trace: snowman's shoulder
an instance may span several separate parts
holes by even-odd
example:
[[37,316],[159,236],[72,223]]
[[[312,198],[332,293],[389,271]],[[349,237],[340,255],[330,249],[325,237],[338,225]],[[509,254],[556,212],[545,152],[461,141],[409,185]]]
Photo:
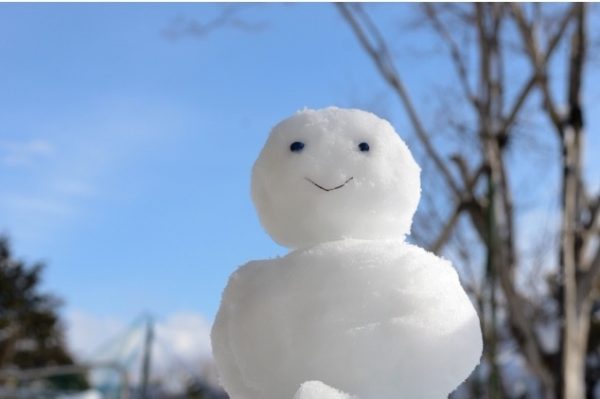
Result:
[[458,280],[458,274],[450,261],[420,247],[413,244],[404,243],[399,252],[399,261],[405,264],[410,264],[426,273],[434,273],[437,275],[444,275],[450,278]]
[[449,261],[419,246],[410,243],[404,242],[399,247],[399,252],[406,256],[421,260],[425,262],[439,262],[450,265]]
[[266,276],[272,273],[272,270],[276,268],[280,258],[274,258],[276,259],[257,260],[251,261],[241,266],[230,275],[228,282],[223,295],[226,296],[233,291],[237,293],[258,288],[257,286],[264,284]]
[[252,260],[241,266],[230,276],[230,280],[242,280],[246,279],[266,273],[275,268],[281,263],[282,258],[278,257],[276,258],[260,260]]

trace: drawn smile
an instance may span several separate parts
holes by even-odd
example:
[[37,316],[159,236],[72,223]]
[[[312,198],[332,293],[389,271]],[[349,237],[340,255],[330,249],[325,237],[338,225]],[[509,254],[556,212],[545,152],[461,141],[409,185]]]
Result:
[[354,178],[352,176],[343,183],[342,184],[332,188],[326,188],[318,184],[309,178],[305,177],[305,179],[320,189],[325,191],[327,192],[331,191],[336,190],[343,187],[344,186]]

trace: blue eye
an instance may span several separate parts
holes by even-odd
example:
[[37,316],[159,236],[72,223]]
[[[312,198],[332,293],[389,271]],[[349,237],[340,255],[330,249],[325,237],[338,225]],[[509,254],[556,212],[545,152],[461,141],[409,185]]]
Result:
[[301,152],[305,146],[303,142],[295,141],[290,146],[290,151],[295,152]]
[[369,144],[365,142],[361,142],[358,146],[361,152],[368,152],[370,149]]

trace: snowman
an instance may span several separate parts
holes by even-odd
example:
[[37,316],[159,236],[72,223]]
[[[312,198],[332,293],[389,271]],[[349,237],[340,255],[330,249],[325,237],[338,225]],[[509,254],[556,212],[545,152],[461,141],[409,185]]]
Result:
[[214,356],[223,386],[232,399],[443,399],[466,379],[478,363],[482,352],[482,340],[478,316],[460,284],[456,271],[449,262],[405,241],[420,197],[420,170],[407,147],[387,121],[365,111],[332,107],[319,110],[303,110],[278,124],[272,131],[252,171],[252,195],[261,223],[274,240],[293,250],[284,257],[249,262],[233,273],[224,292],[211,336]]

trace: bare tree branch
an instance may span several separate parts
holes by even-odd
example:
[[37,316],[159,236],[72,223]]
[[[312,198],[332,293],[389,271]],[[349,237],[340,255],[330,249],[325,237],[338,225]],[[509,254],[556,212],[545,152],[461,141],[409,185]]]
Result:
[[[590,246],[596,237],[600,236],[600,195],[598,195],[594,201],[587,204],[589,213],[589,219],[586,225],[583,226],[582,237],[581,236],[582,242],[580,251],[581,257],[587,256]],[[582,270],[584,271],[589,269],[589,265],[584,263],[582,266]]]
[[427,16],[431,21],[432,25],[449,47],[450,53],[466,97],[469,99],[472,104],[476,107],[478,106],[478,102],[471,88],[469,83],[467,67],[462,54],[457,44],[454,40],[452,36],[448,31],[439,18],[435,6],[431,3],[424,3],[423,8]]
[[520,91],[516,98],[515,102],[508,113],[508,116],[504,119],[502,127],[500,132],[508,132],[512,126],[515,121],[517,116],[526,100],[534,87],[537,79],[535,73],[534,73],[523,86]]
[[[342,15],[350,25],[365,50],[369,55],[386,81],[392,87],[399,97],[404,107],[413,126],[418,138],[428,154],[433,160],[437,168],[444,177],[447,184],[456,196],[460,197],[461,190],[460,189],[442,158],[435,149],[430,139],[430,136],[425,129],[418,115],[411,99],[397,71],[393,62],[388,48],[379,31],[364,12],[359,4],[335,3]],[[371,34],[367,34],[366,28]]]
[[466,209],[469,204],[472,206],[473,201],[475,201],[475,195],[473,190],[479,179],[482,175],[485,169],[483,164],[479,166],[473,176],[469,178],[465,161],[459,156],[457,155],[452,158],[459,166],[465,187],[462,199],[455,205],[454,209],[440,233],[438,237],[429,248],[432,252],[437,253],[441,250],[448,240],[454,228],[457,223],[462,212]]
[[[533,5],[533,18],[528,19],[522,5],[480,3],[460,7],[460,14],[454,11],[457,6],[423,5],[430,28],[438,34],[449,50],[448,62],[454,67],[465,98],[472,106],[476,118],[467,118],[463,130],[471,132],[469,139],[476,138],[483,165],[473,174],[461,155],[451,158],[457,164],[457,171],[453,169],[423,125],[409,95],[403,85],[385,40],[375,24],[359,5],[338,4],[338,8],[353,30],[359,42],[373,61],[384,79],[400,98],[427,156],[437,168],[454,195],[455,200],[443,223],[436,222],[439,232],[429,248],[439,252],[451,237],[457,238],[462,233],[460,216],[466,211],[479,244],[486,252],[488,261],[482,279],[486,284],[477,299],[488,327],[495,330],[486,337],[488,348],[495,347],[502,324],[495,323],[498,317],[509,322],[509,332],[542,388],[544,398],[583,399],[586,349],[592,302],[591,298],[600,298],[600,247],[597,222],[600,217],[600,198],[597,204],[588,199],[582,177],[583,113],[580,98],[587,45],[585,41],[585,5],[568,5],[549,15],[544,13],[542,5]],[[507,159],[507,142],[515,127],[515,123],[535,89],[540,90],[546,114],[560,139],[563,152],[562,221],[558,274],[553,277],[555,288],[550,300],[558,306],[544,312],[528,294],[518,288],[517,279],[521,252],[516,244],[515,210],[513,204],[514,187],[510,183],[511,165]],[[568,73],[564,78],[567,83],[567,112],[563,112],[551,90],[549,75],[556,68],[549,62],[568,33],[571,37]],[[520,44],[518,54],[532,66],[531,75],[517,86],[508,80],[505,69],[514,70],[507,60],[506,50],[512,46],[513,30],[506,28],[508,19],[513,19]],[[477,35],[478,70],[469,71],[467,58],[450,26],[454,22],[461,23]],[[539,327],[547,328],[547,315],[555,314],[560,324],[557,330],[561,332],[558,351],[543,347]],[[492,382],[485,392],[488,397],[497,397],[503,390]],[[490,381],[497,377],[495,355],[487,357],[491,370]],[[499,286],[503,295],[501,303],[492,292]],[[505,108],[505,93],[516,93]],[[483,184],[476,185],[477,179],[487,182],[487,191],[482,192]],[[538,35],[541,26],[546,36]]]
[[240,18],[238,15],[243,7],[239,4],[230,5],[222,8],[220,12],[216,17],[205,22],[202,22],[192,18],[186,18],[180,15],[171,21],[168,26],[161,30],[161,35],[168,40],[174,41],[184,37],[204,38],[219,29],[226,27],[232,27],[247,32],[262,32],[268,27],[268,23],[264,21],[255,22]]
[[[543,94],[544,104],[552,122],[562,136],[563,119],[558,110],[549,88],[547,72],[547,66],[550,56],[542,54],[540,47],[534,35],[534,30],[532,25],[527,22],[523,12],[521,4],[511,3],[511,8],[518,28],[525,44],[529,58],[534,69],[536,80]],[[545,53],[551,55],[553,50],[563,36],[564,31],[572,18],[576,10],[576,5],[572,5],[569,12],[565,13],[557,31],[550,43],[548,49],[552,51]]]
[[598,281],[600,277],[600,245],[595,254],[591,259],[588,270],[584,273],[580,275],[578,281],[580,293],[578,298],[580,302],[596,294],[593,290],[598,287]]
[[461,201],[454,208],[448,220],[444,226],[441,232],[434,242],[429,248],[429,250],[435,253],[439,253],[450,237],[451,234],[459,219],[464,207]]

